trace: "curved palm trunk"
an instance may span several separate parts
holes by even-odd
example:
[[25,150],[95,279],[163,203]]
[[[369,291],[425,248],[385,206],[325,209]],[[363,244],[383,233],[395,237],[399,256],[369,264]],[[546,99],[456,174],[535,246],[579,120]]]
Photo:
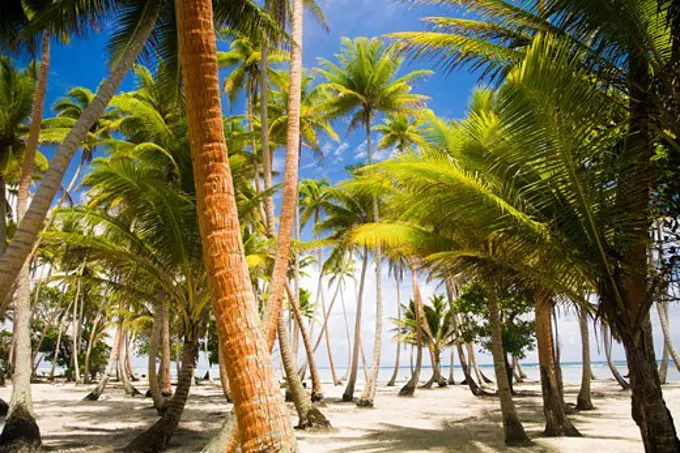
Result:
[[139,381],[139,378],[136,377],[132,363],[132,357],[131,344],[134,344],[135,335],[134,333],[125,338],[125,346],[126,350],[125,361],[125,365],[127,372],[129,376],[132,381]]
[[[76,384],[80,384],[80,372],[78,360],[79,346],[79,340],[78,336],[79,328],[79,319],[78,310],[81,291],[81,278],[77,278],[76,285],[76,291],[73,304],[72,327],[72,349],[71,362],[73,367],[72,372],[73,372],[72,376]],[[86,263],[83,263],[80,268],[79,277],[81,277]]]
[[[387,384],[388,387],[394,386],[396,382],[398,375],[400,354],[401,344],[400,337],[401,336],[397,335],[397,346],[395,364],[392,376]],[[398,324],[401,320],[401,314],[400,291],[399,279],[395,271],[395,279],[397,295],[397,318]]]
[[42,330],[37,344],[35,349],[32,353],[32,377],[35,377],[38,368],[42,360],[42,355],[38,357],[39,352],[42,347],[45,338],[48,331],[54,323],[55,319],[61,320],[60,314],[55,311],[50,315],[48,322],[44,325]]
[[51,161],[50,166],[44,175],[42,181],[9,246],[0,260],[0,300],[7,295],[31,251],[41,229],[51,204],[73,155],[79,146],[85,139],[92,125],[98,120],[130,68],[137,58],[152,30],[160,10],[160,2],[150,2],[136,30],[137,34],[115,66],[108,77],[99,88],[93,100],[85,110],[60,146]]
[[[313,351],[306,329],[304,325],[304,321],[300,312],[299,305],[287,280],[284,284],[295,320],[300,330],[308,360],[313,387],[311,397],[312,402],[321,401],[323,398],[323,389],[319,378]],[[293,373],[297,376],[297,373]]]
[[570,436],[581,436],[566,415],[557,377],[553,349],[551,326],[551,316],[552,301],[549,295],[538,293],[535,300],[535,322],[543,402],[543,410],[546,421],[544,433],[547,437]]
[[347,340],[348,356],[348,362],[346,372],[342,380],[347,380],[350,372],[351,366],[352,356],[351,341],[351,337],[348,318],[347,317],[347,312],[344,297],[344,292],[341,284],[340,287],[340,298],[342,306],[343,312],[343,317],[345,328]]
[[[272,187],[272,158],[269,146],[268,102],[269,96],[268,71],[268,42],[266,36],[262,41],[261,50],[260,73],[260,111],[261,133],[261,143],[263,166],[263,177],[264,189],[267,190]],[[274,204],[271,194],[264,199],[265,209],[265,220],[267,225],[274,225]]]
[[358,370],[358,365],[361,341],[361,326],[362,304],[368,258],[368,252],[366,248],[364,248],[363,253],[361,277],[357,299],[357,307],[355,323],[354,338],[354,346],[352,354],[352,359],[348,381],[342,397],[342,401],[349,402],[353,400]]
[[166,401],[161,391],[157,374],[157,366],[156,362],[162,326],[162,316],[160,304],[155,303],[153,307],[153,323],[151,335],[149,341],[148,368],[147,368],[149,384],[149,388],[155,409],[161,414],[166,408]]
[[[0,175],[0,257],[3,256],[7,246],[7,200],[6,195],[7,191],[5,178]],[[10,294],[0,294],[0,300],[4,300],[3,305],[0,315],[4,315],[5,307],[10,298]]]
[[239,420],[239,434],[242,452],[295,452],[296,443],[276,379],[269,345],[263,336],[243,249],[222,121],[220,93],[211,0],[182,1],[175,0],[179,41],[179,55],[183,68],[182,75],[197,199],[198,218],[204,252],[203,256],[215,315],[218,338],[226,358],[228,377],[233,389],[235,411]]
[[[31,352],[30,327],[31,316],[29,260],[23,260],[16,262],[15,269],[18,273],[15,310],[13,322],[13,337],[16,339],[12,394],[5,426],[0,436],[0,443],[10,452],[14,447],[28,452],[39,448],[42,442],[39,429],[34,417],[30,382],[33,371],[33,356]],[[17,219],[24,219],[29,195],[29,189],[42,117],[50,60],[50,34],[46,30],[42,36],[41,66],[34,100],[32,117],[21,174],[17,199]],[[3,206],[0,213],[2,217],[0,230],[1,253],[4,262],[6,237],[5,212],[5,189],[3,180],[0,188],[2,195],[0,202]],[[5,292],[0,291],[0,297],[7,297],[14,280],[6,282]]]
[[584,411],[594,409],[591,399],[591,383],[592,371],[590,353],[589,333],[588,322],[588,314],[586,310],[582,309],[579,312],[579,322],[582,346],[582,370],[581,387],[577,399],[576,409]]
[[183,350],[182,365],[175,394],[169,402],[166,410],[158,421],[124,448],[123,451],[130,452],[159,453],[164,451],[176,430],[185,406],[191,386],[198,354],[198,336],[195,332],[195,325],[185,340]]
[[82,401],[97,401],[103,393],[110,377],[116,370],[116,365],[119,361],[120,345],[122,337],[122,322],[119,320],[114,337],[114,340],[109,358],[105,371],[97,385]]
[[125,353],[127,349],[126,347],[127,339],[127,332],[121,327],[122,331],[118,354],[119,358],[117,365],[117,370],[126,394],[133,397],[142,393],[131,383],[126,364],[127,357]]
[[[376,315],[373,350],[373,360],[370,374],[358,403],[358,407],[373,407],[378,380],[378,376],[380,367],[383,318],[382,315],[382,280],[381,276],[382,264],[382,258],[379,246],[374,252],[374,256],[376,280]],[[365,122],[367,142],[368,162],[370,166],[373,162],[372,155],[372,144],[370,131],[371,125],[371,115],[367,114]],[[373,222],[380,222],[379,210],[377,197],[373,195]]]
[[163,301],[161,304],[161,354],[160,377],[161,394],[166,398],[172,396],[171,375],[170,369],[171,365],[170,329],[169,322],[169,306],[167,301]]
[[481,386],[485,386],[487,383],[487,381],[482,374],[479,368],[476,360],[476,356],[473,344],[471,343],[467,343],[466,346],[471,368],[474,370],[477,380]]
[[488,282],[487,286],[489,305],[489,322],[491,330],[492,350],[496,380],[501,407],[505,437],[505,444],[509,446],[518,446],[527,445],[531,443],[517,414],[510,390],[507,377],[505,354],[502,343],[502,328],[500,316],[500,299],[494,282]]
[[665,309],[660,303],[656,303],[656,306],[660,324],[663,333],[664,339],[664,347],[668,352],[676,366],[679,372],[680,370],[680,356],[674,347],[672,343],[672,338],[668,318],[666,314],[667,306]]
[[57,362],[61,344],[61,340],[64,329],[63,322],[66,316],[70,309],[70,304],[62,315],[58,324],[58,334],[52,361],[51,369],[49,379],[51,381],[55,380],[55,375]]
[[423,347],[423,337],[422,333],[423,317],[424,312],[422,306],[422,301],[419,287],[415,271],[411,267],[411,272],[413,291],[414,295],[415,309],[416,339],[416,346],[417,350],[416,355],[416,363],[410,379],[399,391],[398,396],[403,397],[413,397],[418,384],[422,365]]
[[630,389],[628,382],[622,377],[612,359],[611,354],[611,336],[609,332],[609,325],[603,324],[602,332],[603,336],[603,343],[606,358],[608,366],[613,376],[622,389],[626,390]]

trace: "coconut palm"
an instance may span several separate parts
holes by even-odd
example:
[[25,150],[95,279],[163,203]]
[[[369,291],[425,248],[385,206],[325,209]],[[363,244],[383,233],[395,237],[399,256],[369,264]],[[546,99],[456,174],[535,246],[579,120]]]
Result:
[[377,144],[377,149],[386,150],[395,149],[401,153],[407,152],[412,152],[425,145],[426,142],[422,134],[422,120],[417,116],[411,116],[406,112],[397,112],[387,116],[382,124],[374,126],[373,130],[382,134],[381,140]]
[[[339,66],[326,59],[320,59],[321,67],[317,70],[326,80],[321,86],[330,92],[331,96],[326,107],[330,116],[339,117],[350,116],[349,131],[363,125],[366,133],[366,144],[368,163],[373,164],[373,153],[371,130],[375,116],[379,113],[394,113],[414,108],[424,103],[427,97],[411,93],[411,84],[432,72],[424,70],[411,72],[402,76],[398,76],[402,62],[394,47],[386,47],[381,41],[358,38],[353,41],[347,38],[342,39],[342,50],[336,57],[339,62]],[[376,279],[376,323],[371,374],[358,403],[359,407],[373,407],[380,361],[382,331],[382,309],[381,256],[380,251],[376,249],[374,256]],[[378,199],[373,199],[373,216],[377,221],[379,217]]]

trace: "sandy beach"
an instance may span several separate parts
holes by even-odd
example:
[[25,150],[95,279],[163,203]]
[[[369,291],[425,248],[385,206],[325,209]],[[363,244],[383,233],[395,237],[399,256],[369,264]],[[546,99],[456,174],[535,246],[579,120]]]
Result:
[[[498,401],[494,398],[475,398],[466,388],[457,385],[429,390],[419,389],[415,398],[404,399],[396,396],[399,387],[379,387],[374,409],[361,409],[352,404],[339,402],[344,387],[327,385],[322,410],[333,425],[333,430],[323,433],[298,431],[299,446],[303,453],[342,452],[454,452],[477,453],[505,451],[562,452],[643,452],[639,431],[630,416],[630,395],[619,389],[614,381],[601,379],[593,383],[593,401],[597,410],[571,415],[584,438],[541,438],[543,424],[539,383],[534,380],[516,387],[520,394],[515,399],[520,415],[531,438],[535,440],[535,447],[511,449],[504,446]],[[118,450],[157,419],[149,398],[128,398],[115,382],[98,402],[82,402],[82,398],[88,393],[91,386],[67,384],[37,384],[33,386],[34,401],[44,444],[44,451],[58,452],[75,451],[101,452]],[[169,452],[198,452],[218,429],[231,406],[225,402],[218,381],[193,387],[178,431],[171,441]],[[680,418],[680,382],[664,386],[664,396],[673,415]],[[568,402],[575,401],[578,385],[574,381],[565,386]],[[10,386],[0,389],[0,397],[8,401],[12,390]],[[146,390],[144,382],[137,382],[139,390]]]

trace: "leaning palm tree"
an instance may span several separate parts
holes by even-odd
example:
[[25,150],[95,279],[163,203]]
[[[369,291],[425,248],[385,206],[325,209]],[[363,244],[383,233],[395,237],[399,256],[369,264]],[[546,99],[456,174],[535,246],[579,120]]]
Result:
[[[326,59],[320,59],[321,67],[317,70],[326,80],[321,86],[330,92],[331,96],[326,106],[330,116],[341,117],[350,116],[349,131],[361,126],[365,127],[367,156],[369,165],[373,163],[373,149],[370,129],[377,113],[394,113],[414,108],[424,103],[427,97],[411,93],[412,83],[430,74],[431,70],[414,71],[402,76],[398,76],[402,63],[395,47],[386,47],[381,40],[360,38],[353,41],[344,37],[342,43],[343,49],[336,57],[339,62],[339,66]],[[376,280],[376,322],[371,373],[358,404],[361,407],[373,407],[380,364],[382,333],[382,260],[380,250],[375,250],[374,257]],[[378,198],[373,197],[373,216],[376,222],[379,218]],[[347,391],[343,398],[353,398]]]

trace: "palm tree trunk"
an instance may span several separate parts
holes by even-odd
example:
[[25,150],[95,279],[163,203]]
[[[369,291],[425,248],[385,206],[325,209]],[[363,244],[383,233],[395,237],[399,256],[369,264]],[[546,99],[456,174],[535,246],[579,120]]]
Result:
[[61,319],[60,314],[55,310],[50,316],[48,322],[44,325],[35,349],[32,354],[32,376],[35,376],[40,363],[43,357],[37,357],[41,348],[47,333],[54,323],[55,319]]
[[[382,260],[380,246],[374,250],[374,256],[376,280],[376,315],[373,350],[373,358],[371,372],[365,386],[358,404],[359,407],[373,407],[377,387],[381,356],[382,328],[383,324],[382,307],[382,280],[381,276]],[[366,117],[365,125],[366,129],[368,160],[370,166],[373,161],[372,156],[371,123],[371,116],[369,112]],[[379,210],[377,197],[373,195],[373,222],[380,222]]]
[[[0,257],[3,256],[7,247],[7,212],[6,183],[4,177],[0,176]],[[0,294],[0,300],[5,301],[9,299],[9,295],[4,295]],[[3,302],[3,308],[0,312],[0,315],[4,315],[5,305]]]
[[182,75],[198,205],[198,218],[204,252],[203,254],[216,321],[218,340],[227,359],[228,379],[233,388],[235,410],[239,421],[239,434],[242,452],[291,452],[296,450],[295,437],[276,381],[270,346],[262,335],[257,305],[252,288],[243,249],[222,121],[219,82],[211,0],[182,1],[175,0],[180,60],[184,69]]
[[171,365],[170,329],[169,322],[169,305],[167,301],[162,301],[161,306],[161,352],[160,379],[161,393],[165,398],[172,396],[171,375],[170,369]]
[[350,373],[348,381],[342,397],[342,401],[347,402],[353,401],[356,382],[358,371],[358,365],[361,340],[361,326],[362,304],[368,258],[368,251],[365,247],[363,251],[361,277],[359,289],[357,297],[356,314],[354,336],[354,348],[352,354],[352,361],[350,369]]
[[559,389],[554,357],[551,327],[551,318],[552,300],[548,294],[538,292],[535,301],[535,322],[543,402],[543,410],[546,421],[544,433],[548,437],[571,436],[581,436],[566,415],[562,396]]
[[95,340],[96,330],[102,315],[100,310],[95,317],[92,324],[88,341],[85,358],[84,365],[84,370],[83,375],[85,384],[89,384],[91,380],[90,375],[90,361],[91,353]]
[[560,396],[564,406],[564,385],[562,376],[561,361],[561,352],[559,336],[559,329],[558,325],[557,312],[554,304],[551,311],[554,333],[554,341],[553,345],[554,355],[554,362],[555,366],[557,383]]
[[149,387],[155,410],[160,414],[166,409],[166,401],[161,391],[157,374],[157,366],[156,362],[158,350],[158,345],[162,327],[162,311],[160,303],[154,303],[153,310],[153,321],[152,330],[149,341],[148,369],[147,367]]
[[486,386],[486,381],[482,375],[477,363],[476,358],[474,347],[472,343],[467,343],[466,345],[471,368],[474,370],[477,380],[481,386]]
[[[292,33],[288,109],[286,158],[277,251],[269,291],[269,302],[265,319],[267,344],[273,347],[279,322],[286,275],[288,268],[291,241],[294,225],[294,214],[296,209],[298,194],[298,179],[300,130],[301,89],[302,79],[303,5],[303,0],[294,0],[291,29]],[[273,232],[273,224],[268,227]]]
[[72,326],[72,355],[71,360],[73,368],[73,379],[76,384],[80,384],[80,373],[78,360],[79,346],[79,340],[78,336],[79,330],[79,314],[78,310],[81,293],[82,284],[81,283],[81,278],[86,264],[83,262],[80,269],[79,274],[77,277],[76,286],[76,290],[73,307]]
[[58,334],[52,361],[51,369],[49,379],[50,381],[54,381],[57,362],[60,349],[62,334],[64,330],[63,322],[70,310],[70,304],[63,314],[58,324]]
[[594,409],[591,399],[591,381],[592,371],[590,353],[588,318],[588,314],[586,310],[582,308],[579,311],[579,322],[582,346],[582,372],[581,387],[577,399],[576,409],[583,411]]
[[630,389],[628,382],[622,377],[612,359],[611,354],[611,336],[609,332],[609,326],[605,323],[603,323],[603,328],[602,328],[604,348],[606,358],[608,366],[613,376],[617,382],[622,388],[624,390]]
[[487,284],[489,307],[489,321],[491,332],[492,351],[498,394],[500,400],[505,436],[505,444],[509,446],[522,446],[529,445],[531,442],[526,434],[521,422],[517,414],[510,390],[507,377],[505,355],[502,342],[502,328],[500,316],[500,300],[495,282],[489,281]]
[[196,326],[192,326],[192,330],[185,338],[183,350],[182,366],[175,394],[167,405],[167,408],[160,419],[146,431],[141,434],[126,446],[122,451],[129,452],[160,453],[164,451],[176,430],[185,406],[191,386],[198,354],[198,338]]
[[350,372],[351,366],[352,357],[351,340],[351,336],[349,326],[349,322],[347,316],[346,306],[345,304],[343,287],[341,282],[339,282],[340,288],[340,298],[342,306],[343,312],[343,318],[346,332],[348,353],[348,362],[346,371],[345,375],[342,380],[347,380]]
[[135,382],[140,380],[136,377],[132,363],[132,359],[131,344],[135,343],[134,342],[135,336],[134,332],[125,338],[125,346],[126,350],[125,361],[125,366],[130,380]]
[[122,336],[122,321],[119,321],[117,326],[115,335],[108,362],[105,371],[97,385],[82,401],[97,401],[103,393],[108,382],[110,376],[115,372],[116,366],[119,361],[120,347]]
[[[389,387],[394,386],[397,378],[399,369],[400,350],[401,344],[400,337],[401,336],[397,335],[397,346],[395,364],[392,375],[387,385]],[[399,277],[395,271],[395,278],[397,297],[397,318],[398,324],[401,320],[401,314],[400,291]]]
[[[10,451],[14,448],[27,451],[39,448],[42,443],[39,429],[34,417],[30,382],[33,371],[33,356],[31,352],[30,326],[31,318],[30,295],[30,277],[29,262],[24,258],[16,263],[14,277],[18,276],[15,311],[13,321],[13,337],[16,342],[14,351],[16,359],[13,363],[13,385],[8,414],[0,439],[0,443]],[[24,219],[28,202],[29,190],[43,110],[49,68],[50,56],[49,44],[50,38],[49,32],[43,32],[42,41],[41,67],[33,107],[33,113],[20,180],[17,201],[17,219]],[[6,257],[5,249],[6,239],[5,184],[3,179],[0,183],[1,198],[0,219],[0,236],[2,260],[0,266]],[[0,291],[0,299],[8,298],[10,289],[14,282],[13,278],[6,282],[5,292]]]
[[[261,133],[261,143],[263,166],[263,175],[264,189],[269,190],[272,186],[272,158],[269,146],[268,101],[269,97],[268,70],[268,40],[264,36],[261,46],[260,77],[260,111]],[[267,225],[274,226],[274,203],[271,195],[265,196],[265,220]]]
[[117,368],[126,395],[133,397],[142,393],[131,383],[126,364],[127,358],[126,354],[127,349],[126,345],[127,341],[127,333],[121,326],[122,332],[121,341],[120,341],[118,354],[119,358]]
[[160,2],[149,2],[143,18],[139,22],[136,35],[107,78],[99,88],[93,100],[81,115],[52,159],[49,168],[44,175],[42,181],[9,246],[0,260],[0,300],[6,297],[31,251],[41,229],[53,199],[61,184],[62,179],[74,153],[86,137],[91,127],[99,118],[130,68],[137,58],[153,28],[160,10]]
[[[319,378],[313,351],[310,340],[304,325],[304,321],[300,312],[299,305],[287,280],[284,283],[291,308],[302,337],[309,365],[312,382],[311,402],[321,401],[323,398],[323,389]],[[298,377],[297,373],[294,374]]]
[[454,372],[454,350],[455,349],[451,348],[450,353],[450,362],[449,373],[448,384],[451,385],[455,385]]
[[421,296],[416,274],[413,268],[411,268],[411,272],[415,309],[416,339],[416,344],[417,350],[415,367],[409,380],[399,391],[398,396],[403,397],[413,397],[418,384],[422,365],[423,347],[423,342],[422,327],[423,323],[422,318],[423,312]]
[[209,320],[206,327],[206,331],[204,339],[204,358],[206,362],[207,369],[205,379],[212,382],[211,368],[209,350],[208,346],[209,342]]
[[668,319],[666,312],[667,307],[663,308],[665,304],[656,303],[656,306],[659,319],[664,338],[664,348],[665,348],[675,364],[679,372],[680,370],[680,356],[677,352],[672,343],[672,337]]

